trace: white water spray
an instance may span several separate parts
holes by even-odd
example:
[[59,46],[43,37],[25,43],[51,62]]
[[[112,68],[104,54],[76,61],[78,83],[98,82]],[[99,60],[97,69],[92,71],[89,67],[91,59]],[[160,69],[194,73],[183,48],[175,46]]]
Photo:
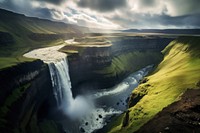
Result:
[[60,46],[49,47],[47,48],[37,49],[25,54],[24,56],[27,57],[31,58],[35,58],[43,60],[44,62],[48,64],[51,77],[52,85],[53,89],[53,93],[57,103],[58,108],[62,110],[67,115],[73,119],[77,119],[89,112],[89,110],[93,108],[93,104],[92,101],[82,96],[78,96],[78,97],[74,99],[72,94],[71,87],[71,83],[69,73],[69,68],[67,59],[67,55],[64,53],[57,51],[65,45],[58,45]]

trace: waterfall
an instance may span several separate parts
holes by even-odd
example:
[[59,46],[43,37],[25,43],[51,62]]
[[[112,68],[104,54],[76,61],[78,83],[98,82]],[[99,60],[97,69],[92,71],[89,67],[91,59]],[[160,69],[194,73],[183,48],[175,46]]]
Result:
[[[107,120],[111,118],[115,114],[119,114],[126,110],[127,105],[126,104],[127,97],[131,94],[133,89],[137,86],[139,81],[148,73],[152,66],[148,66],[135,73],[132,74],[117,85],[111,88],[99,91],[94,94],[85,94],[79,95],[75,98],[73,98],[71,88],[72,90],[71,83],[69,73],[69,67],[68,65],[67,54],[57,51],[65,45],[60,45],[46,48],[37,49],[29,52],[24,55],[26,57],[40,59],[49,65],[48,66],[52,84],[53,94],[55,98],[58,109],[67,116],[69,116],[65,118],[71,118],[73,126],[69,125],[68,121],[63,121],[64,128],[70,132],[79,132],[79,129],[84,129],[84,131],[89,133],[101,128],[107,124]],[[75,126],[77,123],[78,127]]]
[[69,73],[69,68],[68,64],[67,55],[64,53],[57,51],[66,45],[57,45],[59,46],[48,47],[46,48],[36,49],[25,54],[24,55],[25,57],[30,58],[34,58],[43,60],[44,62],[48,64],[52,83],[53,90],[53,94],[55,98],[58,108],[58,109],[62,110],[65,114],[73,119],[78,119],[88,113],[93,107],[93,103],[91,100],[84,96],[78,96],[74,99],[72,95],[71,87],[71,83]]
[[74,100],[71,89],[71,83],[69,73],[69,68],[68,63],[66,55],[65,57],[49,62],[47,62],[48,64],[51,78],[53,90],[53,94],[56,100],[58,108],[63,111],[66,115],[72,119],[78,119],[80,118],[89,112],[92,107],[93,109],[93,104],[90,100],[85,97],[81,96],[77,96]]
[[73,102],[73,98],[71,90],[71,83],[69,75],[69,69],[68,64],[67,57],[65,57],[60,59],[49,63],[48,64],[50,72],[52,84],[53,89],[53,93],[56,100],[58,106],[62,104],[62,102],[65,102],[66,105],[71,106],[69,105]]

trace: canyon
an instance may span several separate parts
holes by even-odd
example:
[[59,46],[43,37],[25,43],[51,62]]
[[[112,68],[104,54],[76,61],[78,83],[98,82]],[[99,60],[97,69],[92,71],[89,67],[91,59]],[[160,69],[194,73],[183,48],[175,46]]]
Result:
[[[97,44],[91,41],[99,38],[99,37],[88,38],[90,44],[77,46],[69,46],[71,44],[55,46],[68,54],[69,70],[69,74],[72,86],[71,89],[74,99],[81,94],[85,94],[90,91],[102,90],[106,88],[110,88],[118,84],[126,77],[132,73],[147,66],[152,64],[156,65],[162,57],[160,52],[172,38],[163,38],[163,40],[168,40],[161,45],[154,40],[153,36],[149,39],[145,37],[141,37],[138,41],[135,36],[127,38],[129,43],[126,43],[127,40],[122,37],[119,41],[114,41],[106,37],[107,43],[105,44]],[[63,114],[61,109],[61,116],[52,117],[52,115],[60,111],[56,110],[58,102],[54,96],[59,94],[54,92],[51,76],[50,69],[46,63],[57,58],[63,57],[64,53],[60,55],[54,52],[46,48],[47,53],[49,53],[50,57],[46,56],[44,51],[37,52],[51,60],[40,58],[44,61],[38,60],[32,61],[20,64],[19,65],[1,70],[1,86],[5,89],[1,89],[1,123],[5,127],[0,127],[2,131],[10,132],[21,129],[25,132],[28,127],[33,130],[29,132],[34,132],[34,130],[41,133],[41,130],[48,130],[45,125],[52,126],[53,130],[59,131],[65,129],[61,128],[55,127],[55,123],[62,125],[58,121]],[[138,61],[143,58],[147,58],[149,59],[154,57],[154,55],[160,55],[160,59],[156,58],[145,62],[138,62],[134,65],[130,64],[133,68],[126,69],[127,66],[120,68],[117,74],[113,74],[114,70],[107,71],[108,67],[112,67],[117,64],[113,64],[115,58],[117,59],[124,55],[125,60],[119,60],[123,65],[124,61],[132,60]],[[153,52],[147,53],[144,46],[150,47]],[[10,123],[15,123],[13,129],[7,128]],[[38,53],[33,53],[34,56],[40,57]],[[141,42],[142,46],[133,46]],[[41,126],[37,127],[33,127],[34,123]],[[106,117],[103,112],[101,112],[102,117]],[[73,50],[78,52],[72,53],[68,53]],[[121,51],[116,51],[116,49],[121,49]],[[21,115],[16,115],[19,111]],[[129,97],[128,96],[122,101],[124,101]],[[26,125],[25,127],[21,127],[22,125]],[[109,113],[115,112],[114,110]],[[101,38],[105,38],[103,35]],[[135,87],[131,87],[131,90]],[[102,102],[102,100],[98,100]],[[130,54],[135,53],[137,54]]]
[[0,133],[65,133],[69,132],[76,133],[87,133],[98,132],[102,133],[153,132],[183,132],[199,132],[199,95],[200,79],[199,74],[200,70],[199,66],[200,62],[199,54],[200,48],[198,44],[200,42],[198,29],[160,30],[156,30],[152,29],[115,31],[114,33],[93,33],[90,28],[32,17],[28,17],[24,15],[0,9],[0,119]]

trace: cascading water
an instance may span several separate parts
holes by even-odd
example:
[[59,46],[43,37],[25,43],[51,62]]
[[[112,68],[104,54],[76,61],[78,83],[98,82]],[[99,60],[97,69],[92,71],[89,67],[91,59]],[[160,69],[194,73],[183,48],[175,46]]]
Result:
[[49,68],[51,77],[53,90],[56,101],[58,106],[60,106],[62,103],[64,101],[66,105],[71,106],[69,105],[73,102],[73,98],[71,90],[71,83],[69,75],[69,70],[68,66],[67,57],[64,57],[64,58],[57,60],[53,62],[48,63]]
[[[153,66],[148,66],[144,68],[139,71],[132,74],[117,85],[111,88],[96,92],[87,96],[78,96],[74,99],[72,95],[71,87],[71,83],[69,73],[69,69],[68,64],[67,55],[57,51],[65,45],[60,45],[52,47],[34,50],[24,55],[26,57],[35,58],[43,60],[44,62],[48,64],[52,83],[53,91],[54,96],[57,103],[58,109],[65,113],[70,119],[70,123],[67,118],[61,122],[66,132],[78,133],[82,131],[89,133],[93,132],[98,129],[100,129],[106,124],[108,119],[115,114],[119,114],[127,109],[127,104],[126,102],[132,91],[138,85],[140,80],[145,76],[152,67]],[[92,104],[95,103],[95,106]]]
[[71,87],[71,83],[69,74],[69,70],[67,58],[67,54],[57,51],[65,45],[58,45],[60,46],[56,46],[45,48],[37,49],[25,54],[24,56],[27,57],[31,58],[35,58],[43,60],[44,62],[48,64],[51,77],[52,84],[54,96],[56,100],[58,108],[64,112],[67,115],[73,119],[75,119],[79,118],[83,115],[85,115],[88,111],[90,109],[93,107],[93,103],[89,100],[83,96],[79,96],[74,99],[72,95]]
[[66,56],[62,58],[48,63],[49,68],[51,77],[53,90],[56,101],[59,109],[61,109],[69,117],[73,119],[77,119],[84,115],[91,109],[93,105],[91,101],[90,103],[85,97],[79,96],[74,99],[72,94],[71,87],[71,83],[69,74],[69,70],[67,58]]

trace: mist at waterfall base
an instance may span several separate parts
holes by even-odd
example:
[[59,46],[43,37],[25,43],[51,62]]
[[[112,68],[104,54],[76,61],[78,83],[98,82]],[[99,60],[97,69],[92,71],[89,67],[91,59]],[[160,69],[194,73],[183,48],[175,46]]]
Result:
[[67,57],[64,58],[60,59],[59,59],[53,62],[48,63],[49,68],[51,77],[54,95],[55,99],[56,99],[57,105],[59,110],[63,111],[63,113],[69,117],[74,120],[78,119],[84,116],[91,110],[95,107],[94,106],[91,99],[88,98],[90,97],[78,96],[74,99],[72,94],[71,87],[71,83],[69,75],[69,70],[68,66]]
[[61,121],[62,124],[66,132],[73,132],[71,133],[80,132],[86,132],[90,133],[98,129],[102,128],[107,124],[107,120],[114,115],[120,114],[127,109],[127,100],[131,93],[134,88],[138,86],[139,81],[145,76],[152,67],[153,66],[148,66],[135,73],[132,74],[117,85],[111,88],[102,90],[91,94],[84,95],[80,95],[73,99],[71,88],[71,83],[70,79],[69,72],[67,57],[64,58],[48,63],[51,77],[54,95],[57,103],[58,110],[62,111],[70,120],[71,125],[67,124],[70,123],[66,120]]

